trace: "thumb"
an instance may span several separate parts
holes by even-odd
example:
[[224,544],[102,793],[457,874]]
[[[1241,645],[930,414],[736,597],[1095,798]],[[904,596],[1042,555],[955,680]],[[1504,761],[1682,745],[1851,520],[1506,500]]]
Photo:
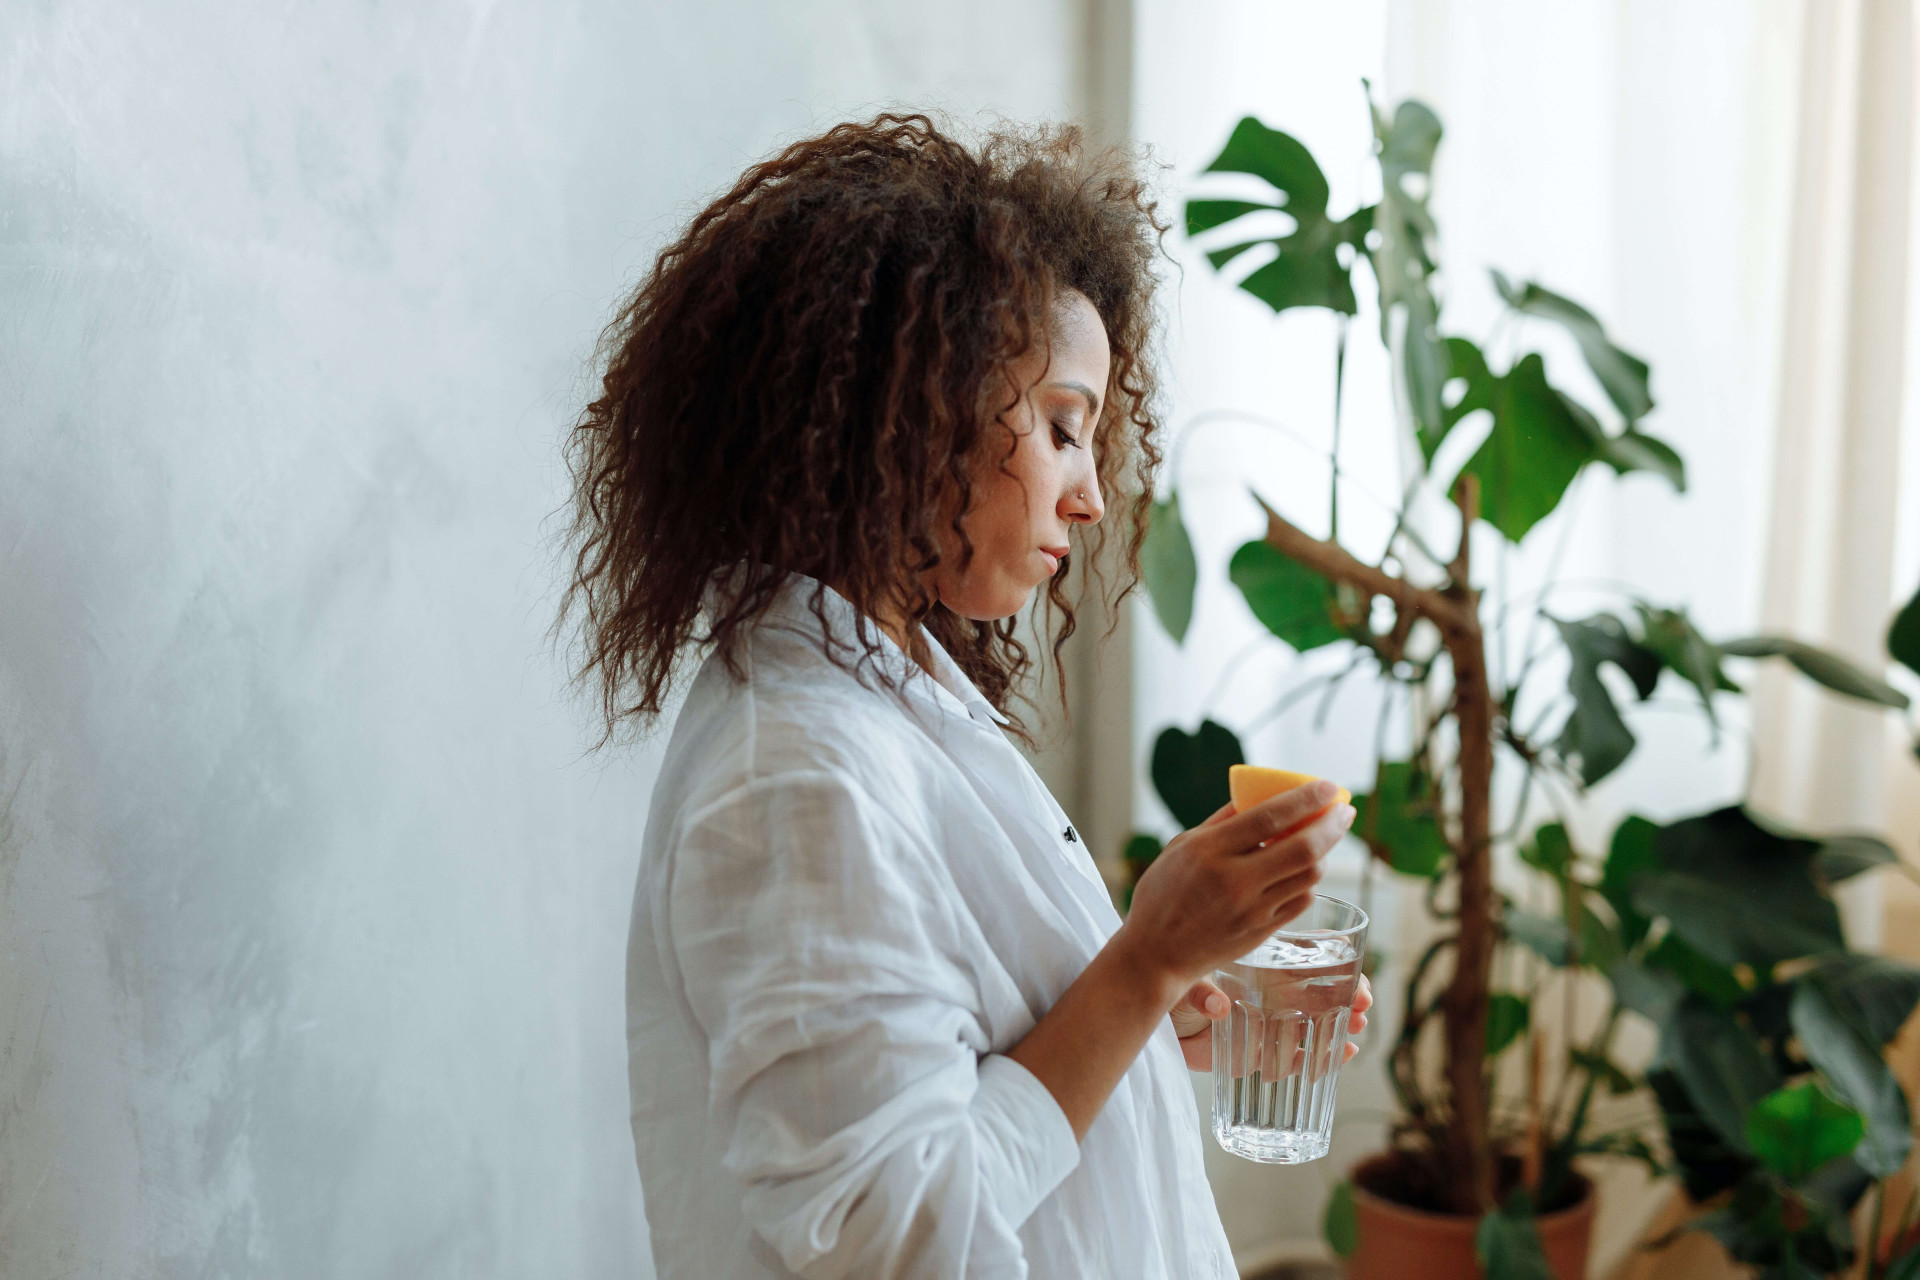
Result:
[[1223,992],[1210,981],[1203,980],[1194,984],[1172,1011],[1172,1015],[1177,1035],[1183,1039],[1207,1029],[1211,1022],[1226,1017],[1231,1008],[1231,1003]]

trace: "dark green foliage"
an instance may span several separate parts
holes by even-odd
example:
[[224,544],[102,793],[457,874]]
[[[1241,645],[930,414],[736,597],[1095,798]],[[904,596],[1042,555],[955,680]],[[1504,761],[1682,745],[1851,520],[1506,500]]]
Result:
[[1890,656],[1916,674],[1920,674],[1920,591],[1916,593],[1898,612],[1890,626],[1885,646]]
[[[1363,209],[1336,223],[1327,216],[1328,189],[1326,179],[1310,152],[1296,139],[1247,116],[1241,121],[1207,172],[1239,172],[1259,177],[1276,189],[1274,207],[1284,212],[1295,225],[1288,235],[1256,237],[1208,254],[1217,269],[1255,245],[1273,244],[1277,256],[1242,279],[1239,286],[1279,312],[1292,307],[1325,307],[1350,315],[1358,310],[1349,273],[1353,259],[1361,251],[1372,224],[1372,208]],[[1246,201],[1193,201],[1188,210],[1189,231],[1208,230],[1261,208]]]
[[1780,1073],[1734,1014],[1694,994],[1684,996],[1661,1029],[1661,1056],[1671,1065],[1700,1116],[1732,1150],[1746,1151],[1746,1116],[1752,1105],[1782,1085]]
[[1163,731],[1155,742],[1149,772],[1159,797],[1183,829],[1196,827],[1230,801],[1228,770],[1234,764],[1244,763],[1244,753],[1236,734],[1208,718],[1192,735],[1172,726]]
[[1332,1251],[1339,1257],[1350,1257],[1358,1248],[1358,1222],[1352,1182],[1344,1180],[1334,1186],[1323,1219],[1323,1233]]
[[1541,1247],[1531,1201],[1524,1188],[1516,1188],[1500,1207],[1485,1215],[1476,1231],[1476,1253],[1487,1280],[1555,1280]]
[[1837,910],[1816,879],[1812,863],[1817,843],[1778,836],[1755,823],[1743,808],[1731,807],[1663,827],[1653,841],[1662,869],[1637,877],[1633,900],[1641,914],[1666,917],[1675,933],[1695,950],[1727,967],[1746,964],[1761,972],[1785,960],[1846,949]]
[[1628,675],[1641,699],[1651,696],[1661,669],[1660,656],[1633,641],[1620,621],[1609,614],[1599,614],[1581,622],[1555,622],[1572,659],[1568,686],[1576,704],[1555,746],[1564,759],[1578,761],[1582,779],[1589,787],[1620,767],[1636,743],[1598,673],[1602,662],[1612,663]]
[[1530,1004],[1524,997],[1508,993],[1493,993],[1489,998],[1486,1049],[1488,1056],[1496,1055],[1513,1043],[1530,1026]]

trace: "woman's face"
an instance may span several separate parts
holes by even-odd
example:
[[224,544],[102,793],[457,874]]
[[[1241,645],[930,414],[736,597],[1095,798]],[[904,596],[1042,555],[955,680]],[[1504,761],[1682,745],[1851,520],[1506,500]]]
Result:
[[947,609],[982,622],[1011,616],[1026,606],[1035,587],[1051,578],[1069,549],[1069,528],[1098,521],[1104,512],[1092,449],[1093,433],[1107,389],[1110,361],[1108,338],[1095,307],[1084,295],[1068,290],[1054,307],[1046,343],[1015,363],[1013,373],[1019,399],[1001,420],[1013,433],[1013,452],[998,469],[989,466],[973,488],[973,507],[960,521],[973,545],[973,558],[960,570],[960,541],[949,526],[940,529],[942,560],[924,579]]

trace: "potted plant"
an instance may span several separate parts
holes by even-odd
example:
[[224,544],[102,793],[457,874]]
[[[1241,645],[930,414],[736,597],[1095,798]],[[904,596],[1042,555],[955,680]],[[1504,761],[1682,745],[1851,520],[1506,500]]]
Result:
[[[1487,607],[1475,537],[1518,544],[1552,514],[1579,473],[1596,464],[1685,488],[1683,460],[1639,425],[1653,407],[1648,365],[1614,344],[1591,311],[1535,283],[1492,278],[1509,311],[1503,348],[1443,333],[1428,190],[1442,126],[1429,108],[1409,100],[1372,116],[1382,199],[1335,220],[1322,170],[1299,140],[1247,117],[1206,172],[1252,175],[1272,189],[1266,200],[1201,196],[1186,203],[1186,227],[1218,270],[1258,247],[1271,258],[1236,283],[1277,312],[1300,306],[1357,314],[1356,271],[1366,262],[1395,376],[1396,425],[1417,461],[1387,542],[1363,558],[1341,543],[1336,466],[1328,537],[1316,537],[1261,500],[1268,527],[1232,555],[1226,574],[1275,641],[1302,653],[1341,645],[1351,660],[1290,690],[1283,702],[1357,678],[1378,680],[1408,719],[1408,748],[1380,754],[1355,827],[1380,865],[1425,880],[1439,935],[1411,967],[1389,1071],[1399,1105],[1388,1148],[1334,1190],[1327,1235],[1356,1277],[1453,1274],[1522,1277],[1583,1275],[1592,1192],[1575,1163],[1607,1155],[1684,1169],[1691,1192],[1734,1197],[1714,1228],[1739,1257],[1803,1266],[1820,1232],[1839,1256],[1836,1225],[1867,1185],[1830,1155],[1857,1120],[1861,1136],[1844,1157],[1870,1178],[1906,1151],[1906,1109],[1879,1052],[1920,995],[1915,971],[1847,951],[1830,895],[1833,882],[1896,858],[1872,836],[1807,837],[1737,806],[1662,825],[1630,817],[1603,851],[1578,849],[1563,816],[1631,754],[1636,739],[1601,668],[1616,667],[1643,701],[1664,676],[1684,681],[1711,722],[1717,698],[1737,692],[1728,664],[1779,658],[1837,694],[1904,711],[1905,695],[1842,657],[1781,636],[1709,641],[1680,607],[1622,594],[1615,609],[1563,617],[1550,581],[1525,613]],[[1226,802],[1227,768],[1245,755],[1232,729],[1210,720],[1159,734],[1149,769],[1158,794],[1184,828]],[[1179,512],[1177,448],[1166,498],[1156,503],[1142,564],[1155,613],[1176,643],[1187,633],[1199,568]],[[1549,382],[1544,358],[1525,344],[1535,324],[1558,326],[1572,338],[1608,404],[1600,413]],[[1494,850],[1504,845],[1558,889],[1554,913],[1523,911],[1493,883]],[[1546,1033],[1535,1004],[1571,992],[1603,975],[1609,1007],[1571,1032]],[[1612,1041],[1625,1016],[1652,1018],[1661,1044],[1650,1072],[1616,1062]],[[1489,635],[1517,625],[1527,632],[1526,661],[1505,676],[1489,668]],[[1487,437],[1463,462],[1442,447],[1460,424],[1485,413]],[[1161,847],[1157,836],[1136,833],[1124,852],[1136,875]],[[1336,453],[1348,331],[1343,322],[1334,361]],[[1920,606],[1895,629],[1920,670]],[[1557,645],[1568,673],[1550,689],[1540,657]],[[1804,1048],[1809,1025],[1847,1030],[1819,1050]],[[1518,775],[1496,813],[1495,770]],[[1451,503],[1451,525],[1431,518],[1439,494]]]

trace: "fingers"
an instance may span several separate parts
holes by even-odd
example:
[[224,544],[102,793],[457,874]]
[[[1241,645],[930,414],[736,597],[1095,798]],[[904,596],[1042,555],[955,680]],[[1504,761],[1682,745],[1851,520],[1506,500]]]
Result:
[[[1347,1033],[1351,1036],[1363,1032],[1369,1022],[1365,1012],[1375,1003],[1369,979],[1363,974],[1359,980],[1352,1004]],[[1358,1052],[1359,1046],[1349,1039],[1345,1045],[1343,1062],[1351,1060]]]
[[1317,781],[1288,790],[1247,810],[1215,823],[1210,819],[1206,827],[1211,837],[1218,840],[1227,851],[1236,853],[1245,852],[1288,835],[1334,804],[1338,795],[1337,785],[1325,780]]
[[1321,860],[1344,838],[1354,819],[1355,810],[1349,805],[1338,805],[1328,810],[1302,829],[1250,855],[1270,884],[1311,868],[1317,874]]
[[1203,980],[1196,983],[1173,1009],[1171,1015],[1177,1037],[1184,1040],[1208,1031],[1212,1022],[1225,1017],[1232,1006],[1224,993],[1212,982]]
[[1186,997],[1188,1003],[1196,1010],[1206,1015],[1210,1021],[1225,1017],[1230,1010],[1231,1004],[1224,992],[1211,981],[1202,980],[1194,985]]
[[1209,827],[1219,823],[1233,816],[1236,811],[1231,802],[1230,802],[1216,811],[1201,823],[1200,827]]

